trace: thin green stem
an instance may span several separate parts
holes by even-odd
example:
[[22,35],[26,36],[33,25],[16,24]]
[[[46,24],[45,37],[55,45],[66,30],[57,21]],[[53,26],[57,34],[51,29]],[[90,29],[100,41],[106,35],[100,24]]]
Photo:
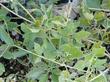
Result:
[[106,49],[106,51],[105,55],[109,58],[110,58],[110,54]]
[[110,12],[110,10],[109,9],[105,9],[97,8],[88,8],[91,10],[95,11],[99,11]]
[[19,6],[32,18],[34,22],[36,22],[35,18],[31,15],[29,11],[20,3],[18,1]]
[[1,6],[8,11],[22,19],[32,24],[33,24],[35,23],[19,15],[8,8],[1,3],[0,4]]
[[86,72],[86,71],[75,68],[65,64],[62,64],[51,59],[45,57],[32,52],[25,49],[16,45],[13,45],[13,46],[18,48],[24,51],[34,55],[39,57],[40,58],[47,60],[61,66],[63,66],[67,68],[74,69],[79,71]]
[[85,81],[88,82],[88,77],[89,77],[91,73],[90,70],[94,59],[95,55],[93,55],[90,61],[90,63],[88,67],[88,69],[86,73],[86,77]]
[[107,69],[106,70],[102,72],[98,75],[89,81],[90,82],[91,82],[103,75],[109,71],[110,69],[109,68]]

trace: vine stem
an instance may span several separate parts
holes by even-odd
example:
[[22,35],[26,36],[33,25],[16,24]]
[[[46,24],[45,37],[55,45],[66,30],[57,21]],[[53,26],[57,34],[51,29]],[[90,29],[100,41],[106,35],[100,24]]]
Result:
[[110,10],[109,9],[105,9],[97,8],[87,8],[94,11],[99,11],[110,12]]
[[35,18],[31,15],[29,11],[20,3],[18,1],[19,6],[32,18],[34,22],[36,22]]
[[87,82],[88,78],[89,77],[91,73],[90,70],[95,56],[95,54],[94,54],[89,62],[91,63],[89,64],[88,69],[86,73],[87,75],[86,76],[86,80],[85,78],[86,82]]
[[109,58],[110,58],[110,54],[106,49],[106,51],[105,55]]
[[32,24],[33,24],[35,23],[19,15],[8,8],[1,3],[0,4],[1,6],[8,11],[22,19]]
[[110,68],[106,69],[106,70],[102,72],[98,75],[89,81],[90,82],[91,82],[98,78],[106,73],[110,70]]
[[11,45],[22,50],[29,53],[39,57],[40,58],[47,60],[61,66],[65,66],[63,67],[68,68],[80,71],[85,72],[87,71],[81,70],[77,68],[72,67],[63,63],[62,64],[51,59],[49,59],[45,57],[32,52],[25,49],[16,45]]

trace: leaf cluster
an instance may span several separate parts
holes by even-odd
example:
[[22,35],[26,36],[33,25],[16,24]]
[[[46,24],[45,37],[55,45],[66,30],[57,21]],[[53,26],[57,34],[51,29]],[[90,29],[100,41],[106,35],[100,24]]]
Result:
[[[11,1],[11,0],[8,6],[4,6],[1,2],[0,5],[1,5],[0,12],[0,59],[4,58],[8,60],[15,60],[22,64],[23,65],[24,61],[27,60],[29,61],[24,63],[28,66],[29,71],[24,75],[25,79],[28,79],[28,82],[34,82],[39,79],[39,82],[49,82],[47,81],[56,82],[108,82],[109,80],[110,75],[108,73],[110,67],[109,66],[109,61],[110,55],[105,45],[106,45],[110,44],[110,21],[109,17],[110,1],[108,0],[84,0],[80,3],[79,8],[79,13],[80,17],[76,20],[71,20],[67,17],[63,16],[55,16],[53,12],[54,5],[53,4],[49,5],[48,3],[44,4],[40,4],[44,2],[46,1],[44,0],[40,0],[39,4],[37,5],[35,4],[33,0],[31,0],[27,3],[27,7],[25,7],[20,3],[23,1],[16,0]],[[0,76],[1,76],[7,72],[5,69],[5,64],[1,62],[0,65]],[[23,22],[17,23],[22,19]],[[24,58],[22,57],[26,57],[22,60],[19,58]],[[14,73],[14,77],[18,76]],[[16,16],[11,16],[14,15]]]

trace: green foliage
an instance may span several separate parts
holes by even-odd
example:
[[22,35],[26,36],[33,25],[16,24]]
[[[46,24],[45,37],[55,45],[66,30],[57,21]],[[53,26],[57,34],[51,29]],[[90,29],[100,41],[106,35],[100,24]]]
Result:
[[83,30],[81,31],[77,33],[76,33],[75,37],[78,43],[78,41],[86,40],[89,36],[90,34],[91,33]]
[[2,20],[6,19],[6,14],[9,12],[5,11],[2,7],[0,10],[0,12],[2,12],[0,15],[0,20]]
[[0,65],[0,75],[1,75],[5,72],[5,68],[3,64],[1,62]]
[[44,69],[40,68],[35,68],[31,69],[31,70],[26,76],[28,77],[26,78],[37,79],[41,76],[42,76],[43,72],[44,74]]
[[100,21],[104,19],[105,17],[105,13],[103,12],[96,12],[94,18],[98,21]]
[[0,32],[0,36],[1,40],[5,41],[5,43],[9,45],[13,45],[14,43],[12,39],[10,38],[9,34],[5,31],[4,26],[1,26]]
[[63,51],[66,53],[67,57],[66,58],[70,59],[73,60],[71,59],[82,57],[83,54],[81,50],[71,44],[66,44],[62,46]]
[[110,9],[110,1],[108,0],[103,0],[102,4],[103,2],[102,6],[101,4],[102,8],[106,9]]
[[[106,75],[106,69],[109,69],[109,64],[108,62],[110,57],[109,54],[104,45],[110,43],[110,34],[109,30],[110,26],[110,21],[109,17],[106,16],[107,12],[103,10],[105,9],[109,9],[109,0],[102,0],[102,4],[100,0],[86,0],[85,4],[85,0],[82,0],[79,7],[79,13],[80,17],[78,19],[74,20],[70,20],[69,18],[65,18],[64,16],[58,16],[54,15],[53,11],[54,5],[52,4],[58,0],[50,0],[46,2],[48,0],[38,0],[39,4],[34,3],[34,2],[35,1],[31,0],[28,2],[26,7],[22,6],[24,4],[22,4],[15,0],[14,2],[10,1],[9,6],[5,7],[0,3],[1,6],[0,11],[0,59],[4,58],[5,59],[11,61],[11,60],[15,60],[17,61],[24,66],[26,65],[28,70],[23,76],[23,78],[28,79],[28,82],[35,82],[36,78],[40,82],[48,82],[49,80],[52,82],[108,82]],[[21,24],[17,24],[17,23],[11,20],[15,18],[7,15],[10,12],[16,15],[20,18],[24,20]],[[0,76],[4,75],[2,73],[7,74],[7,70],[5,70],[5,63],[0,62]],[[16,77],[21,75],[17,73],[13,75]],[[18,13],[22,11],[22,14]],[[22,2],[21,0],[19,1]],[[49,4],[52,3],[51,5]]]
[[86,0],[86,3],[88,7],[93,8],[100,8],[100,7],[101,3],[100,5],[101,1],[102,0]]
[[96,79],[90,82],[107,82],[107,79],[102,75],[100,76]]
[[105,48],[103,47],[101,48],[93,48],[92,52],[97,56],[100,57],[104,56],[105,50]]

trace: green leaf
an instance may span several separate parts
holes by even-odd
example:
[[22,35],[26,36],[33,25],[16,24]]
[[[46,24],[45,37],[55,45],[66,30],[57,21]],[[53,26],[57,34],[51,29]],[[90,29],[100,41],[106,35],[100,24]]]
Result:
[[103,0],[101,7],[105,9],[110,9],[110,0]]
[[[34,45],[34,41],[37,35],[35,34],[40,31],[36,29],[37,30],[32,29],[32,27],[30,25],[22,23],[21,26],[22,31],[26,34],[23,35],[24,40],[23,43],[26,47],[27,46],[28,49],[33,49]],[[35,31],[32,31],[33,30]]]
[[104,70],[105,68],[104,63],[105,65],[107,60],[106,59],[102,59],[101,61],[101,59],[97,59],[94,65],[92,66],[94,67],[98,70]]
[[43,68],[35,68],[35,67],[31,69],[26,75],[27,78],[34,79],[39,79],[40,76],[45,72]]
[[39,0],[39,1],[40,4],[44,4],[48,1],[46,0]]
[[87,63],[86,65],[87,62],[83,60],[78,61],[75,65],[74,68],[81,70],[82,70],[86,67]]
[[66,71],[62,71],[59,77],[59,82],[72,82],[71,78],[70,80],[70,75],[69,71],[65,70]]
[[27,24],[23,23],[21,25],[21,30],[26,33],[30,32],[29,27],[31,27]]
[[7,22],[8,29],[11,31],[13,30],[17,30],[16,29],[18,26],[19,25],[15,22]]
[[7,47],[7,45],[5,44],[3,45],[1,45],[0,48],[0,56],[1,56],[3,52],[4,54],[4,51]]
[[44,48],[44,54],[46,58],[53,59],[54,60],[57,55],[56,48],[54,46],[50,41],[46,40],[45,39],[44,43],[43,47],[44,45],[43,50]]
[[35,56],[39,54],[33,55],[34,54],[29,54],[29,59],[33,65],[35,65],[39,62],[41,62],[41,58],[40,58],[37,56]]
[[43,51],[43,49],[38,43],[34,43],[34,50],[37,54],[42,55]]
[[59,71],[61,70],[57,68],[52,70],[52,74],[51,79],[52,77],[52,82],[58,82],[58,79],[61,71]]
[[47,82],[48,80],[48,74],[42,74],[44,75],[40,76],[39,81],[40,82]]
[[60,22],[61,21],[55,20],[57,21],[52,21],[53,24],[60,26],[64,26],[66,25]]
[[75,22],[69,21],[71,22],[68,22],[66,26],[65,25],[64,29],[57,30],[64,36],[68,36],[72,35],[75,30],[80,24],[80,22],[73,21]]
[[9,59],[13,59],[14,58],[13,54],[9,51],[6,51],[3,56],[4,58]]
[[29,28],[31,29],[29,30],[33,33],[37,33],[41,30],[39,29]]
[[105,76],[101,75],[101,76],[90,82],[108,82]]
[[3,26],[0,28],[0,36],[1,40],[3,40],[6,44],[10,45],[14,45],[14,43],[10,36],[5,30]]
[[92,13],[85,12],[84,15],[87,20],[92,20],[94,17]]
[[25,33],[23,37],[24,37],[24,39],[23,43],[26,47],[27,46],[28,49],[33,49],[34,45],[34,40],[36,36],[37,35],[29,32],[28,32],[26,33]]
[[21,57],[27,54],[27,52],[23,50],[19,49],[16,51],[14,51],[12,52],[8,50],[4,53],[3,57],[7,59],[15,59],[19,57]]
[[21,57],[27,54],[27,52],[23,50],[19,49],[19,50],[12,53],[12,55],[15,57],[12,59],[15,59],[19,57]]
[[56,38],[54,38],[50,40],[52,41],[52,42],[55,47],[58,48],[59,46],[59,44],[60,40]]
[[91,20],[89,20],[84,17],[80,17],[79,19],[81,27],[82,26],[89,26],[91,24]]
[[3,13],[0,13],[0,20],[2,20],[6,19],[6,14],[8,13],[5,9],[1,8],[0,11],[1,12]]
[[52,82],[58,82],[58,75],[52,74]]
[[56,2],[60,0],[58,0],[49,0],[49,4],[52,3],[58,3]]
[[99,21],[103,20],[106,16],[104,12],[95,12],[94,18],[98,21]]
[[92,53],[96,55],[97,57],[101,57],[105,55],[106,54],[104,54],[106,49],[103,47],[99,48],[94,48],[92,49]]
[[41,30],[40,29],[32,27],[31,25],[22,23],[21,26],[22,32],[23,30],[26,34],[27,32],[30,33],[28,32],[33,33],[37,33]]
[[0,76],[5,72],[5,68],[3,64],[1,62],[0,64]]
[[45,5],[44,4],[40,4],[41,8],[42,11],[45,12],[47,11],[45,10],[47,10]]
[[66,57],[70,59],[72,59],[82,57],[83,54],[81,50],[74,46],[70,44],[64,44],[62,47],[63,51],[68,54],[67,55]]
[[82,40],[84,40],[88,38],[90,34],[91,33],[83,30],[81,31],[76,33],[75,36],[75,37],[78,42]]
[[86,0],[86,3],[88,7],[93,8],[100,8],[100,6],[101,0]]
[[110,19],[108,17],[107,19],[103,21],[102,25],[106,28],[110,28]]
[[102,44],[102,42],[100,41],[96,42],[95,42],[93,46],[93,48],[100,48]]
[[82,77],[75,78],[75,82],[85,82],[85,78],[87,77],[83,76],[80,76]]

